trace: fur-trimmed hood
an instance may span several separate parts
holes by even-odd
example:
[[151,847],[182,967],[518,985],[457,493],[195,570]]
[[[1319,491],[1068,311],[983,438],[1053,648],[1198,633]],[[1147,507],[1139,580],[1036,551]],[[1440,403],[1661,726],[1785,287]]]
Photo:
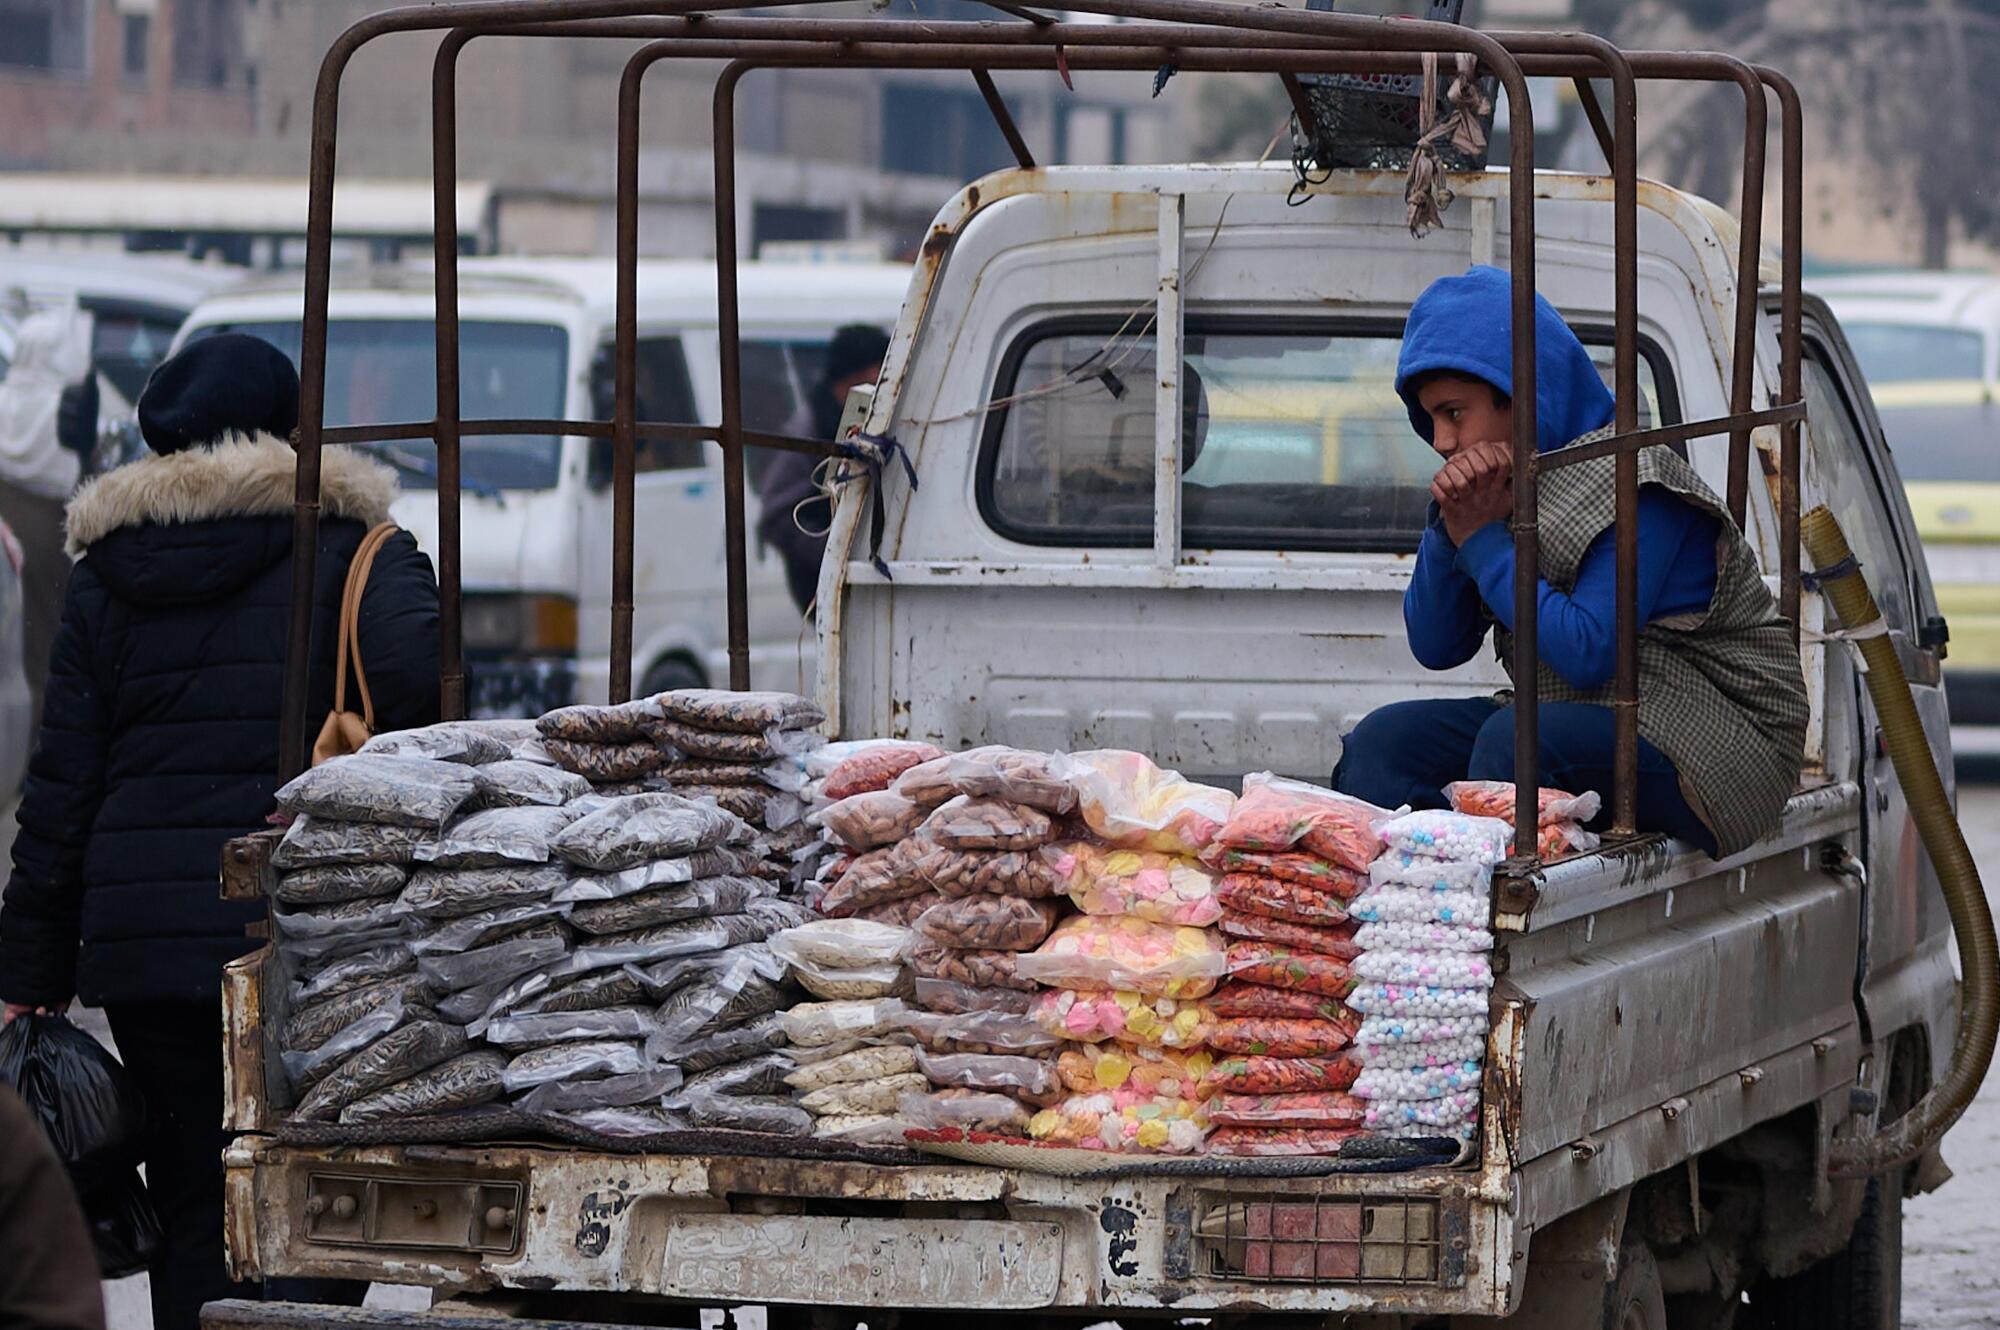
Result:
[[[149,525],[177,525],[240,517],[287,517],[293,512],[296,459],[292,446],[271,434],[231,436],[218,443],[136,461],[88,481],[67,504],[67,552],[76,560],[115,531]],[[372,526],[386,520],[398,489],[393,469],[352,449],[329,445],[321,456],[321,509],[328,518],[347,518]]]

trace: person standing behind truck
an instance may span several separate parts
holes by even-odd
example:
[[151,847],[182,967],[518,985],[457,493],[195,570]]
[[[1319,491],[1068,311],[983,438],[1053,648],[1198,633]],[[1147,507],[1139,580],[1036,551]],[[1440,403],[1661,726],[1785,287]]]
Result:
[[[831,505],[814,480],[821,458],[784,451],[766,466],[761,487],[758,535],[784,558],[789,589],[802,614],[814,601],[831,518]],[[856,387],[877,382],[888,345],[887,335],[871,325],[853,324],[836,329],[828,346],[824,369],[807,402],[813,439],[834,440],[848,395]]]
[[[289,360],[268,342],[226,333],[193,344],[156,368],[138,402],[139,425],[154,454],[89,482],[67,506],[69,552],[76,558],[54,651],[45,716],[18,814],[12,876],[0,901],[0,994],[8,1021],[28,1010],[62,1010],[73,997],[104,1008],[121,1056],[149,1103],[147,1178],[165,1233],[150,1274],[155,1330],[193,1330],[203,1302],[254,1294],[224,1277],[220,985],[223,964],[255,947],[244,927],[263,918],[263,906],[219,901],[216,880],[224,842],[262,827],[273,805],[290,590],[298,378]],[[399,730],[438,718],[437,585],[429,561],[401,531],[379,551],[360,606],[359,645],[381,728]],[[348,448],[323,450],[314,637],[322,649],[310,677],[314,716],[331,708],[337,616],[349,563],[368,529],[386,520],[397,489],[390,469]],[[358,1286],[316,1298],[358,1300]]]
[[[1722,503],[1679,455],[1657,446],[1639,456],[1639,829],[1677,835],[1719,858],[1746,847],[1774,825],[1800,774],[1809,707],[1799,657],[1750,550]],[[1403,337],[1396,382],[1414,428],[1444,459],[1403,610],[1412,653],[1428,669],[1450,669],[1472,659],[1492,628],[1500,658],[1511,671],[1514,548],[1512,543],[1511,278],[1499,269],[1481,266],[1433,283],[1413,306]],[[1615,638],[1614,459],[1606,457],[1543,474],[1538,480],[1540,551],[1538,599],[1540,783],[1573,791],[1612,789]],[[1382,806],[1442,807],[1444,786],[1460,779],[1514,781],[1513,708],[1505,696],[1395,703],[1369,714],[1346,738],[1333,784]],[[1611,434],[1614,402],[1583,345],[1552,307],[1536,296],[1536,447],[1542,453]]]

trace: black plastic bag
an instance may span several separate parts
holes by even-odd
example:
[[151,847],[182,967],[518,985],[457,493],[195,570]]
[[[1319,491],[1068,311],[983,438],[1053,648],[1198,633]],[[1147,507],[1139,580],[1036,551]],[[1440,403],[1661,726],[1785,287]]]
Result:
[[161,1227],[136,1169],[143,1157],[147,1123],[144,1100],[127,1072],[102,1044],[61,1016],[24,1014],[0,1030],[0,1081],[14,1087],[45,1132],[69,1173],[90,1226],[103,1277],[117,1278],[143,1270],[160,1245]]

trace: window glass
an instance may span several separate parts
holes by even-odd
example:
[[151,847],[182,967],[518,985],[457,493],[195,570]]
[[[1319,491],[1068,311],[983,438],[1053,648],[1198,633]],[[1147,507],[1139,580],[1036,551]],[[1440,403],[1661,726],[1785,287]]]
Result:
[[1841,324],[1857,361],[1869,383],[1881,383],[1941,379],[1980,379],[1983,375],[1983,347],[1980,335],[1974,331],[1944,326],[1856,323]]
[[[1183,545],[1192,548],[1414,550],[1420,535],[1439,458],[1413,431],[1393,380],[1401,339],[1392,333],[1190,326],[1184,338]],[[1151,544],[1153,519],[1154,351],[1152,338],[1116,337],[1113,325],[1033,334],[1004,368],[995,397],[1015,400],[990,415],[981,476],[981,508],[997,531],[1028,543],[1139,546]],[[1642,428],[1659,419],[1661,391],[1651,361],[1641,358]],[[1610,375],[1609,348],[1604,349],[1602,371]]]
[[[639,420],[660,423],[696,423],[697,413],[683,346],[679,336],[642,337],[636,345],[636,409]],[[698,469],[704,465],[704,441],[689,439],[639,439],[634,453],[637,472]]]
[[[436,406],[434,326],[429,320],[337,319],[329,324],[325,416],[327,426],[431,420]],[[555,325],[468,321],[460,324],[460,409],[462,419],[550,419],[563,417],[568,356],[566,331]],[[553,436],[465,436],[461,442],[461,479],[468,490],[549,489],[559,480],[561,440]],[[435,485],[435,445],[426,437],[369,445],[399,469],[406,489]],[[297,363],[301,336],[296,320],[211,326],[197,336],[232,330],[269,340]]]
[[1908,631],[1912,625],[1909,585],[1905,566],[1855,412],[1851,407],[1820,343],[1808,340],[1802,378],[1808,410],[1808,433],[1825,504],[1831,509],[1862,568],[1879,607],[1891,628]]
[[88,304],[93,317],[92,356],[98,370],[130,402],[135,402],[154,368],[164,359],[182,320],[164,312],[151,313],[122,307]]
[[1992,401],[1983,383],[1973,381],[1912,383],[1908,388],[1884,387],[1875,392],[1875,406],[1902,481],[1991,483],[2000,473],[2000,405]]

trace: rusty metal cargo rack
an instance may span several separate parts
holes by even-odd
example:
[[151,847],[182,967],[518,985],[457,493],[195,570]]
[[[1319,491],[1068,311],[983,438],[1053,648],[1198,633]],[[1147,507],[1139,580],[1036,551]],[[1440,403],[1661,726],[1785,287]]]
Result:
[[[610,439],[613,461],[610,693],[618,701],[631,692],[635,449],[639,438],[714,441],[723,452],[730,687],[749,685],[744,449],[759,446],[835,456],[832,442],[766,435],[744,428],[738,331],[735,113],[737,85],[750,70],[774,67],[963,69],[975,80],[1021,168],[1036,165],[991,78],[993,70],[1201,70],[1277,74],[1298,101],[1301,75],[1413,75],[1423,53],[1470,53],[1508,101],[1513,346],[1515,606],[1516,767],[1533,770],[1537,759],[1537,471],[1615,453],[1617,632],[1613,836],[1635,827],[1637,747],[1637,450],[1706,436],[1729,435],[1728,509],[1743,524],[1751,475],[1751,430],[1778,426],[1781,604],[1796,637],[1799,619],[1799,433],[1805,412],[1800,379],[1801,130],[1798,94],[1783,74],[1721,54],[1624,51],[1590,34],[1487,32],[1445,24],[1194,0],[1075,0],[1066,11],[1124,22],[1072,23],[1014,4],[992,3],[1004,22],[801,18],[815,0],[763,18],[732,15],[777,6],[764,0],[640,3],[623,0],[495,0],[387,10],[356,23],[335,42],[322,62],[313,108],[291,622],[279,761],[287,776],[304,766],[321,445],[427,436],[437,445],[442,700],[447,717],[463,715],[465,695],[460,604],[459,444],[463,434],[550,434]],[[462,420],[459,415],[456,75],[465,45],[482,36],[649,40],[626,64],[618,98],[616,396],[611,420]],[[363,46],[388,35],[444,32],[432,70],[437,409],[433,419],[328,429],[324,421],[332,217],[340,91],[348,63]],[[1728,415],[1642,432],[1637,430],[1637,83],[1654,79],[1736,83],[1746,114]],[[639,420],[636,399],[639,112],[646,70],[665,59],[725,60],[714,87],[713,149],[722,407],[719,424]],[[1534,148],[1528,75],[1571,78],[1614,177],[1614,439],[1540,458],[1534,449]],[[1782,239],[1781,382],[1774,406],[1753,409],[1769,93],[1781,106]],[[1534,859],[1535,786],[1521,784],[1516,856]],[[1593,81],[1608,78],[1613,92],[1607,115]]]

